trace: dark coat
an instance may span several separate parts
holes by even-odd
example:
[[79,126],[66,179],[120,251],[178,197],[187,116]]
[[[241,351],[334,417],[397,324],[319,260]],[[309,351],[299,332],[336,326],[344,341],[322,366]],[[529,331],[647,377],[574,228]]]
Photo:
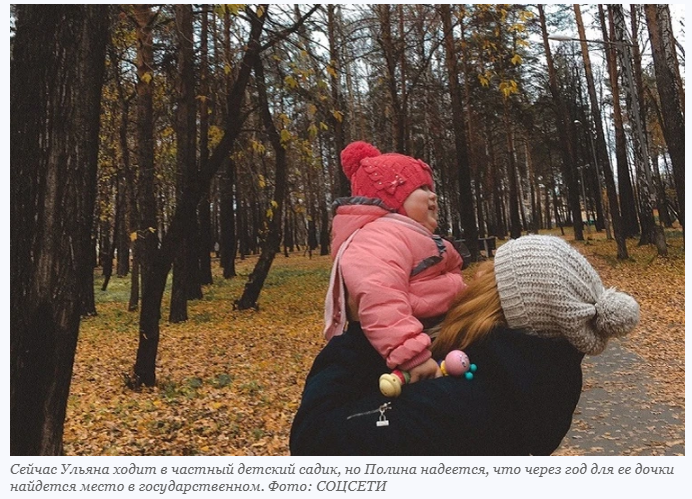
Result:
[[[549,455],[557,448],[570,427],[573,413],[580,396],[582,383],[581,361],[584,356],[566,341],[541,338],[510,329],[497,329],[482,341],[465,350],[472,362],[478,366],[474,379],[447,377],[422,381],[404,387],[399,398],[389,399],[379,393],[378,378],[389,369],[364,336],[356,323],[343,335],[333,338],[317,357],[307,378],[302,400],[291,430],[290,449],[294,455]],[[380,415],[378,408],[387,402],[391,405],[384,412],[388,425],[378,426]]]

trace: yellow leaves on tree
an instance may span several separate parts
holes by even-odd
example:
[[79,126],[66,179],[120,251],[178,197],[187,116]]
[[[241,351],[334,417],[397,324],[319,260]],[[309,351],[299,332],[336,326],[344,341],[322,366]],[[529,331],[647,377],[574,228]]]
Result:
[[287,75],[284,79],[284,82],[289,88],[294,89],[298,87],[298,82],[295,78],[295,77],[291,75]]
[[274,210],[278,209],[278,204],[275,200],[271,200],[270,205],[271,206],[267,208],[266,212],[266,216],[267,220],[271,221],[273,219],[274,211]]
[[338,78],[338,74],[334,67],[331,65],[327,65],[326,70],[328,74],[334,78]]
[[510,95],[518,93],[518,87],[516,81],[511,80],[507,81],[500,82],[499,89],[502,94],[507,99]]
[[266,152],[266,147],[260,142],[253,139],[250,140],[250,145],[253,152],[257,154],[262,155]]
[[285,147],[290,143],[293,138],[293,134],[287,129],[285,128],[281,130],[280,135],[281,144],[284,148]]
[[[223,16],[226,12],[234,16],[237,16],[241,10],[245,8],[245,4],[223,4],[216,6],[215,10],[217,14]],[[258,13],[257,15],[261,17],[258,8]]]

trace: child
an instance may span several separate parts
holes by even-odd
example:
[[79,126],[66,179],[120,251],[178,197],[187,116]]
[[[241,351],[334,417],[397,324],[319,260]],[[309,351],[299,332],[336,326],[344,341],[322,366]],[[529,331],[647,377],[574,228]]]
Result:
[[422,161],[397,153],[382,154],[373,146],[365,142],[353,142],[342,151],[341,159],[344,172],[351,182],[352,198],[338,198],[332,226],[332,257],[334,261],[325,306],[325,335],[328,340],[343,333],[347,320],[353,325],[359,323],[368,340],[384,359],[389,368],[409,372],[410,382],[441,376],[440,371],[428,348],[432,341],[423,329],[440,321],[457,294],[465,288],[461,273],[462,259],[450,243],[433,233],[437,227],[438,208],[431,168]]

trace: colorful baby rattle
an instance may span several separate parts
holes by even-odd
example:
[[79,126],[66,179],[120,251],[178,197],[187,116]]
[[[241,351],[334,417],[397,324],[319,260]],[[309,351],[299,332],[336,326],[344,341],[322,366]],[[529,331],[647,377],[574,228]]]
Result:
[[[440,369],[444,376],[450,376],[459,377],[463,375],[467,380],[472,380],[477,369],[476,364],[471,364],[467,355],[462,350],[453,350],[446,355],[445,359],[440,362]],[[401,393],[403,385],[410,383],[410,376],[408,372],[396,369],[389,373],[381,375],[379,382],[380,392],[387,397],[398,397]]]
[[444,376],[448,376],[446,375],[457,377],[464,375],[465,378],[469,380],[473,379],[477,367],[475,364],[471,364],[467,355],[462,350],[451,350],[446,356],[444,360],[440,362],[440,368]]

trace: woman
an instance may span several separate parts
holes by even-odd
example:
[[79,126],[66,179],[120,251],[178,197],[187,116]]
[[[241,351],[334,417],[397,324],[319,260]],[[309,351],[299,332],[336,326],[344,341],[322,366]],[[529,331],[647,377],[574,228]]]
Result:
[[379,393],[377,379],[388,367],[362,334],[358,324],[352,324],[344,335],[334,337],[317,357],[308,376],[301,405],[293,423],[290,446],[293,455],[548,455],[555,450],[569,429],[582,386],[581,360],[585,354],[596,355],[603,351],[610,337],[626,335],[639,321],[639,306],[631,296],[612,289],[605,289],[597,273],[582,255],[561,239],[549,236],[527,236],[505,243],[453,305],[431,350],[437,360],[453,349],[462,348],[477,367],[473,379],[446,377],[422,381],[404,387],[399,398],[387,399]]

